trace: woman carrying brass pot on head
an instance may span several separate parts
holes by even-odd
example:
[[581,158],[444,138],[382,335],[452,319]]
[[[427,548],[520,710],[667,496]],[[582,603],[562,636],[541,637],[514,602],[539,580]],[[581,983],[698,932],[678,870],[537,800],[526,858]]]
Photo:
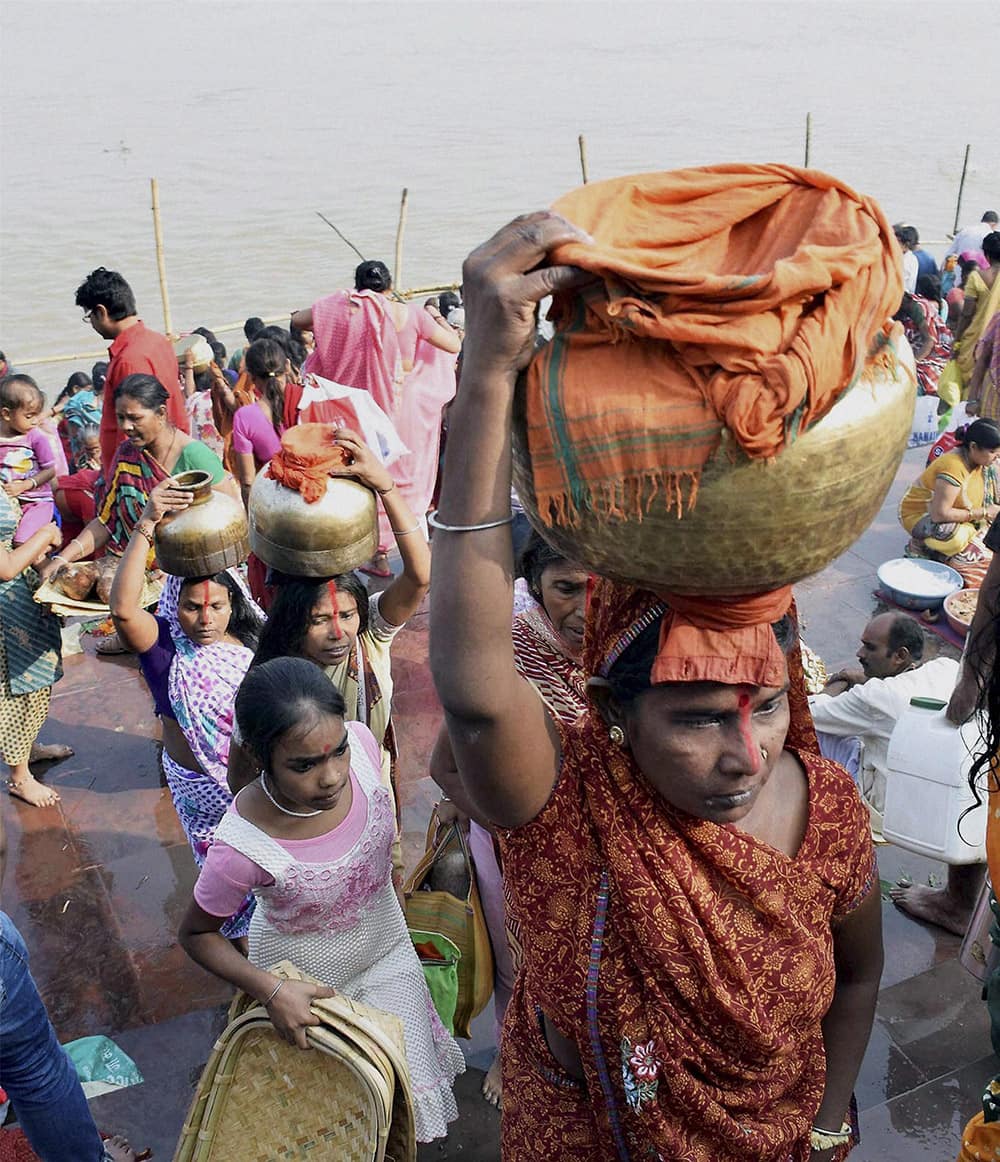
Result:
[[568,296],[583,281],[579,269],[550,263],[554,248],[591,240],[556,214],[538,213],[516,220],[471,254],[464,267],[467,325],[462,389],[453,407],[433,562],[431,662],[464,789],[476,809],[498,829],[511,904],[525,953],[504,1025],[502,1151],[506,1162],[546,1156],[572,1160],[662,1158],[717,1162],[825,1162],[846,1157],[854,1140],[848,1108],[871,1027],[881,968],[880,897],[866,813],[846,772],[820,756],[810,727],[785,592],[734,604],[744,623],[707,625],[712,607],[600,580],[588,608],[582,651],[592,704],[578,724],[559,723],[515,666],[510,630],[513,568],[510,533],[511,419],[517,376],[533,356],[535,305],[548,294]]
[[[235,568],[206,577],[168,577],[155,616],[142,607],[146,559],[157,525],[169,514],[183,512],[195,497],[171,477],[155,485],[140,515],[116,573],[110,599],[112,617],[121,643],[137,656],[162,729],[162,767],[172,799],[199,868],[203,864],[215,830],[232,799],[226,779],[236,695],[251,662],[264,619]],[[250,898],[222,929],[225,937],[245,937],[253,910]]]
[[[273,574],[274,594],[254,662],[256,666],[276,657],[299,656],[322,668],[346,701],[345,719],[362,723],[370,729],[380,747],[383,780],[395,793],[394,768],[397,752],[391,717],[393,685],[390,650],[399,631],[421,606],[430,582],[430,549],[417,518],[406,503],[388,470],[355,432],[339,427],[334,434],[334,442],[347,453],[347,462],[329,474],[352,477],[376,492],[397,538],[403,569],[381,592],[371,596],[355,572],[324,578]],[[234,794],[257,778],[257,768],[241,745],[232,746],[229,782]],[[394,848],[395,883],[402,884],[402,865],[398,844]]]

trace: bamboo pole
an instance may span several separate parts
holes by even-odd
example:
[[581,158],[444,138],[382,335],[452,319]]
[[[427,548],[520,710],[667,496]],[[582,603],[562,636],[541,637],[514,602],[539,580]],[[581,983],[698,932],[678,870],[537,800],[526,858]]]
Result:
[[393,282],[393,286],[398,288],[401,284],[403,243],[407,215],[408,189],[404,187],[401,196],[398,225],[396,237]]
[[157,265],[162,302],[165,333],[170,336],[173,332],[164,256],[157,180],[154,176],[150,181],[152,200],[152,209]]
[[965,148],[965,153],[957,200],[954,222],[953,234],[957,234],[959,229],[961,207],[971,147],[968,143]]
[[805,141],[804,160],[804,168],[810,168],[811,146],[811,112],[807,112],[806,119]]
[[589,179],[588,172],[587,153],[585,136],[581,133],[578,137],[578,145],[583,184],[587,184]]

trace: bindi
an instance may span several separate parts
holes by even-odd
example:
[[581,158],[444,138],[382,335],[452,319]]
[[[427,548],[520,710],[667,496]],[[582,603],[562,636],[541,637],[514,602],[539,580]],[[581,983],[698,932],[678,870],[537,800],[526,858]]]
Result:
[[739,729],[747,754],[751,772],[756,774],[759,769],[761,760],[760,753],[754,742],[751,727],[751,701],[749,693],[743,692],[739,695],[738,704],[739,717],[738,721]]

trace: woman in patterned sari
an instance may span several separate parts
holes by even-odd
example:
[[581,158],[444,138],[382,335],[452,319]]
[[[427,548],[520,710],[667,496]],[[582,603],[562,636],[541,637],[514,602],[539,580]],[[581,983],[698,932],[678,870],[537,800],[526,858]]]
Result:
[[510,418],[517,375],[532,356],[535,302],[582,284],[579,270],[544,264],[555,246],[588,239],[556,214],[540,213],[516,221],[471,255],[464,267],[468,327],[462,389],[454,409],[433,561],[431,663],[466,792],[500,831],[506,882],[521,930],[524,959],[503,1029],[504,1162],[538,1157],[703,1162],[824,1162],[846,1158],[856,1135],[848,1121],[855,1081],[871,1028],[881,968],[880,897],[866,813],[846,772],[818,755],[805,706],[797,650],[787,659],[774,630],[791,602],[786,590],[726,604],[658,595],[599,581],[588,609],[583,655],[593,707],[572,727],[558,722],[514,666],[509,627],[512,600],[509,520]]
[[33,601],[34,576],[30,567],[49,547],[59,545],[61,536],[56,524],[48,524],[16,548],[12,542],[20,517],[20,506],[0,488],[0,756],[10,769],[7,784],[10,794],[34,806],[52,806],[60,800],[58,793],[39,782],[29,769],[29,761],[50,761],[69,757],[74,752],[65,745],[38,746],[36,740],[48,714],[52,685],[62,676],[59,620],[45,607]]
[[[168,513],[185,509],[194,497],[167,480],[155,487],[136,525],[117,572],[111,594],[111,610],[117,632],[127,648],[136,653],[162,727],[162,766],[174,804],[199,868],[205,860],[215,829],[232,800],[226,778],[236,694],[252,660],[264,618],[235,569],[203,578],[168,577],[155,617],[141,606],[147,552],[157,523]],[[223,934],[231,938],[246,936],[253,905],[250,900],[223,928]]]

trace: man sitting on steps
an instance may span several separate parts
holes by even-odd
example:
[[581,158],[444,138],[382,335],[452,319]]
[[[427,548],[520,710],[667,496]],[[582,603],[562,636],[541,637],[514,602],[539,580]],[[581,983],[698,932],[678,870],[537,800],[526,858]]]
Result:
[[[824,692],[809,699],[823,754],[845,764],[855,777],[871,815],[875,840],[884,842],[881,834],[888,766],[888,742],[897,721],[915,697],[937,699],[946,704],[955,688],[959,667],[953,659],[937,658],[922,664],[925,635],[918,624],[903,613],[890,612],[875,616],[864,629],[858,654],[860,670],[844,670],[830,678]],[[890,891],[893,901],[908,914],[961,935],[965,932],[983,876],[982,864],[949,866],[946,888],[937,889],[924,885],[899,885]],[[859,740],[861,755],[854,765],[844,761],[844,741]]]

